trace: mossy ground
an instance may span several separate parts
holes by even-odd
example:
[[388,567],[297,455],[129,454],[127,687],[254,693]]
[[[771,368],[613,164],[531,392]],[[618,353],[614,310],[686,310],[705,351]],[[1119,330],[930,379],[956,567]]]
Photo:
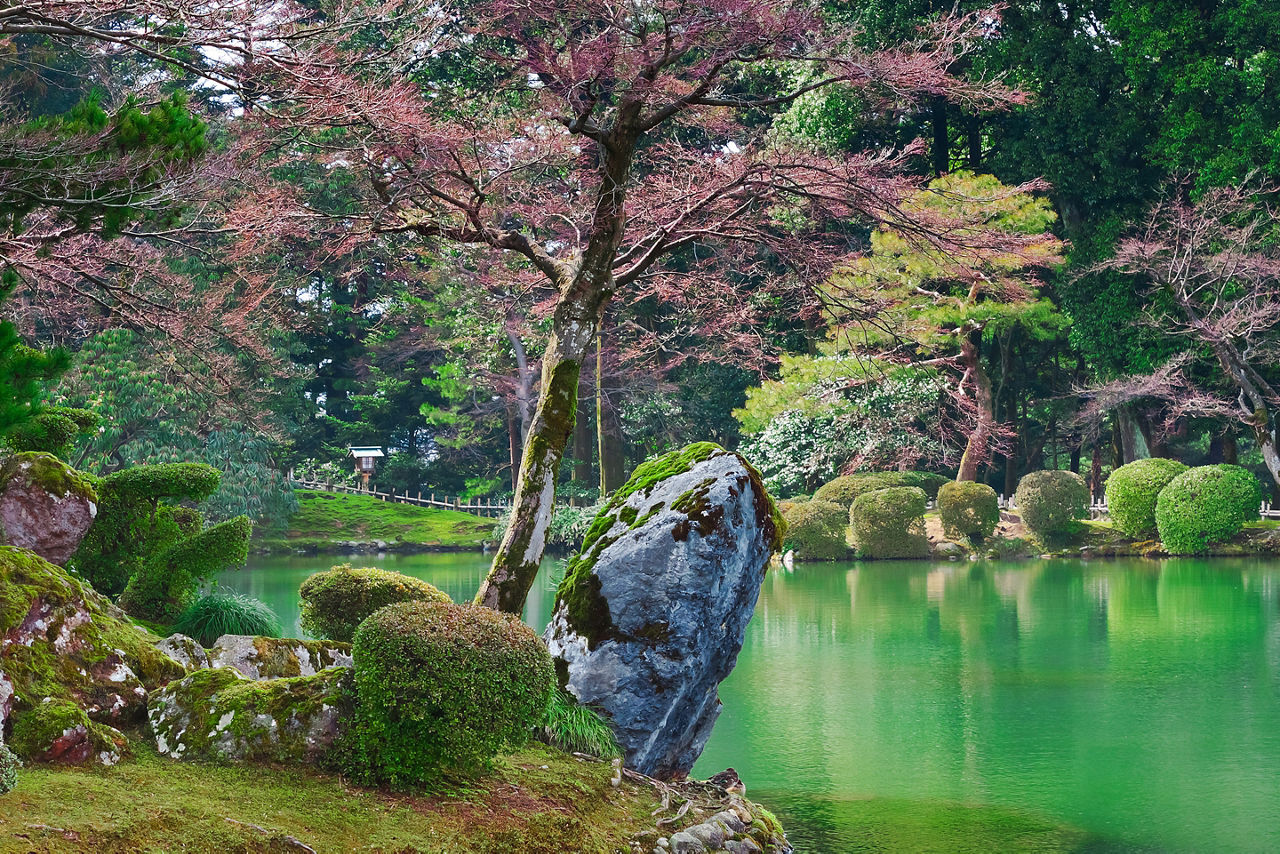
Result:
[[189,852],[269,852],[301,850],[287,841],[289,836],[320,852],[429,852],[506,854],[573,851],[588,854],[625,850],[628,835],[655,825],[650,813],[658,804],[653,790],[626,783],[616,790],[609,785],[610,765],[583,761],[537,744],[497,761],[493,773],[464,787],[434,794],[390,793],[348,785],[337,776],[291,768],[175,761],[158,756],[150,745],[136,744],[134,758],[110,769],[33,765],[21,770],[17,789],[0,799],[0,851]]
[[301,489],[297,493],[299,508],[290,519],[285,535],[253,541],[253,547],[259,549],[303,549],[324,551],[342,542],[382,540],[393,546],[415,546],[449,548],[478,548],[493,535],[493,520],[451,510],[396,503],[365,495],[333,493]]

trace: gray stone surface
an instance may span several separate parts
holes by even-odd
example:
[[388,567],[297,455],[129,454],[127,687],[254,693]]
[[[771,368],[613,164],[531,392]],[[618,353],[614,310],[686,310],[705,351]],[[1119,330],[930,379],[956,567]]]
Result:
[[350,667],[353,663],[350,644],[331,641],[312,641],[237,635],[222,635],[217,640],[209,653],[209,667],[231,667],[250,679],[270,679],[313,675],[332,666]]
[[708,849],[701,840],[687,832],[682,831],[674,834],[670,837],[670,850],[676,854],[706,854]]
[[[96,498],[89,487],[78,489],[75,485],[79,480],[74,477],[48,478],[48,472],[57,469],[69,472],[69,467],[51,455],[26,453],[15,455],[7,461],[0,473],[0,536],[10,545],[30,550],[54,564],[63,565],[73,555],[92,524],[97,512]],[[65,484],[65,488],[51,486],[58,483]],[[38,475],[45,469],[45,478]]]
[[250,680],[231,668],[217,668],[198,671],[153,693],[146,713],[159,753],[178,759],[227,760],[252,760],[302,764],[318,762],[338,738],[349,710],[351,692],[347,683],[351,668],[332,668],[308,677],[263,681]]
[[159,650],[189,670],[206,668],[210,666],[208,654],[195,639],[179,633],[175,633],[164,639],[156,645]]
[[[627,766],[661,780],[686,777],[707,742],[721,707],[716,688],[734,667],[777,537],[770,501],[754,472],[739,455],[720,450],[682,473],[674,474],[609,505],[602,512],[611,523],[566,572],[574,582],[563,588],[545,637],[572,694],[581,702],[603,710],[625,753]],[[600,533],[604,521],[598,518],[593,528]]]

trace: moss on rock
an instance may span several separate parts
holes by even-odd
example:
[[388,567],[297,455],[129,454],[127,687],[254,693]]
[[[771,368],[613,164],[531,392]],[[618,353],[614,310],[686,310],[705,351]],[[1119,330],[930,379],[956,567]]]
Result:
[[0,668],[13,687],[12,725],[15,729],[28,726],[22,720],[47,702],[68,702],[80,708],[93,722],[118,724],[141,718],[148,690],[185,675],[185,668],[155,647],[158,638],[132,624],[104,598],[60,568],[30,552],[10,547],[0,547],[0,634],[7,640],[0,652]]
[[352,709],[350,668],[334,667],[314,675],[263,681],[249,680],[232,668],[214,668],[197,672],[154,693],[146,714],[159,752],[176,759],[241,760],[315,764],[324,759],[342,731],[342,727]]
[[91,475],[74,469],[50,453],[32,452],[21,452],[9,456],[0,468],[0,491],[4,488],[12,478],[21,473],[34,483],[52,494],[59,496],[76,495],[96,502],[98,498],[95,478]]

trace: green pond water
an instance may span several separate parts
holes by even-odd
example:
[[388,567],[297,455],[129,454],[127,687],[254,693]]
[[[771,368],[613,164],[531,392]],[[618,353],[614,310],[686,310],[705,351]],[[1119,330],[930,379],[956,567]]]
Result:
[[[806,852],[899,851],[1280,852],[1280,561],[1214,560],[822,564],[769,572],[736,669],[720,690],[725,709],[694,775],[704,777],[733,765],[748,786],[748,794],[777,811],[798,849]],[[262,599],[297,630],[297,586],[306,576],[335,562],[322,558],[257,559],[219,582]],[[425,578],[460,600],[472,596],[489,564],[482,554],[353,557],[356,565],[378,565]],[[558,561],[545,563],[524,618],[539,630],[549,619]]]

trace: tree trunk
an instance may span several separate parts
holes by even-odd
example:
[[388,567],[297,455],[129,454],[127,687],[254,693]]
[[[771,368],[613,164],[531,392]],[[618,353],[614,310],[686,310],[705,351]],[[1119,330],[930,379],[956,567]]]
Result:
[[945,174],[949,171],[950,161],[950,140],[947,115],[948,105],[946,98],[942,96],[936,96],[933,101],[931,112],[933,139],[931,155],[933,169],[936,175],[940,176]]
[[986,459],[994,423],[992,388],[990,381],[982,365],[980,346],[981,330],[970,333],[965,339],[961,349],[962,362],[974,385],[977,410],[977,420],[973,431],[969,437],[966,448],[961,460],[957,477],[957,481],[976,481],[979,464]]
[[1150,452],[1135,415],[1128,405],[1120,407],[1117,411],[1117,418],[1123,463],[1127,464],[1136,460],[1150,458]]
[[1102,472],[1103,450],[1101,440],[1094,443],[1091,463],[1089,481],[1089,485],[1090,493],[1094,500],[1103,494],[1102,479]]
[[581,368],[595,333],[595,320],[601,295],[581,288],[563,298],[557,309],[544,359],[539,397],[525,444],[513,501],[511,519],[500,544],[489,573],[476,596],[475,603],[519,615],[537,573],[546,543],[546,536],[554,511],[555,485],[564,450],[574,428]]
[[[573,453],[574,463],[572,475],[573,482],[589,487],[592,479],[592,469],[593,447],[590,415],[585,405],[579,405],[573,435]],[[582,397],[580,389],[580,402]]]

